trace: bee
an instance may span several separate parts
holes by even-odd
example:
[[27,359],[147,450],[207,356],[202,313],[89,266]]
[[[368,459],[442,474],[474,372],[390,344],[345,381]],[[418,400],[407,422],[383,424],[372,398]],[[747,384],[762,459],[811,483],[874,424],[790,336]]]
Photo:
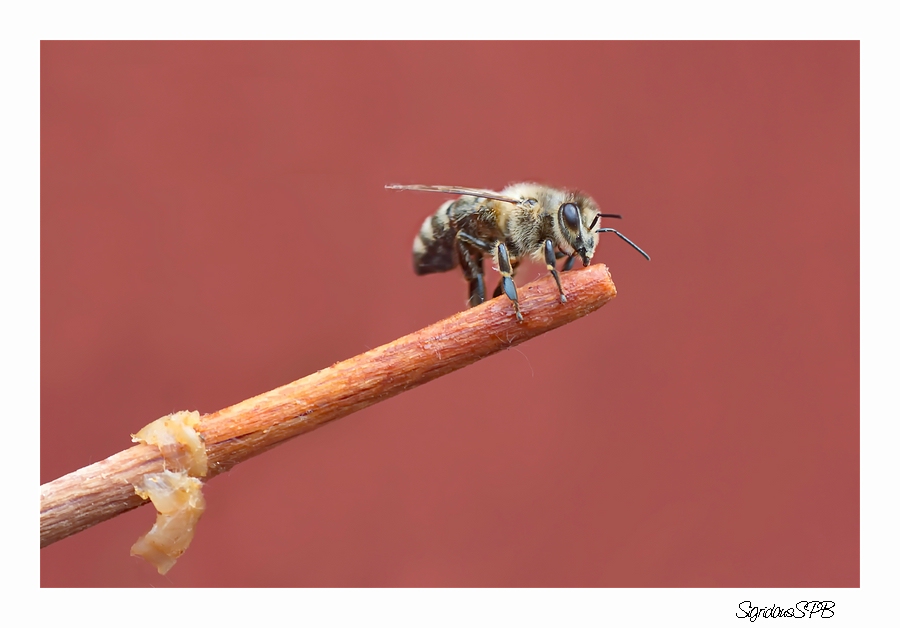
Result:
[[570,271],[578,257],[586,267],[595,253],[599,233],[607,232],[614,233],[634,248],[649,261],[649,255],[622,234],[613,228],[600,228],[600,218],[622,218],[617,214],[603,214],[593,199],[581,192],[558,189],[534,183],[516,183],[499,192],[454,186],[386,185],[387,189],[460,194],[459,198],[443,203],[434,214],[426,218],[413,243],[413,269],[419,275],[448,271],[459,265],[469,285],[468,306],[473,307],[485,301],[483,258],[489,256],[502,277],[492,297],[504,293],[512,301],[517,320],[522,321],[514,278],[517,267],[525,257],[544,262],[555,280],[559,290],[561,304],[567,301],[556,266],[556,260],[566,257],[561,271]]

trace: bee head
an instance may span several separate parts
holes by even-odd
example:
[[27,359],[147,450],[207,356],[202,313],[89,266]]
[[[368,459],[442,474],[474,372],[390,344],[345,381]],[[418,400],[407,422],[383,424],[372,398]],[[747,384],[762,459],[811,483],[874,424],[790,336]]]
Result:
[[562,238],[561,247],[566,253],[577,255],[581,258],[584,266],[589,265],[595,251],[597,241],[593,228],[599,220],[600,214],[590,201],[585,199],[568,200],[561,204],[558,210],[558,217],[559,231]]
[[599,222],[601,217],[622,219],[622,215],[601,213],[597,207],[590,198],[577,196],[572,199],[564,201],[560,206],[558,212],[559,230],[562,238],[559,244],[561,249],[566,253],[579,256],[585,267],[589,264],[595,252],[597,241],[597,234],[604,232],[612,232],[635,249],[647,260],[651,259],[643,250],[615,229],[607,228],[599,228]]

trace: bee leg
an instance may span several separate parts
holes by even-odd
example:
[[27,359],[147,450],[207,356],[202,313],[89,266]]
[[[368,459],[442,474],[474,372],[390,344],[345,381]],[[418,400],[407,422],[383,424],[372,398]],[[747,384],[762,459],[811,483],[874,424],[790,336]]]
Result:
[[555,267],[555,255],[553,241],[549,239],[547,239],[544,244],[544,256],[547,267],[556,281],[560,294],[560,303],[566,303],[567,299],[563,290],[558,272]]
[[492,246],[488,243],[460,230],[457,234],[457,239],[479,250],[484,253],[488,254],[492,254]]
[[485,301],[485,291],[483,269],[483,258],[481,254],[473,254],[468,247],[461,243],[458,247],[464,275],[469,282],[469,291],[468,306],[473,307],[482,303]]
[[485,301],[485,289],[483,275],[478,275],[473,279],[469,281],[469,293],[468,306],[471,307],[481,304]]
[[479,239],[474,237],[463,231],[458,231],[456,235],[458,247],[465,277],[469,280],[469,308],[485,302],[485,293],[483,263],[483,253],[491,253],[490,245]]
[[564,265],[560,270],[564,272],[571,270],[574,264],[575,259],[576,259],[575,255],[571,255],[564,253],[560,251],[555,251],[555,259],[558,260],[564,258],[568,258]]
[[[519,321],[523,320],[519,307],[515,284],[512,278],[519,261],[517,259],[515,265],[510,262],[507,246],[500,242],[497,246],[497,257],[498,265],[501,275],[501,281],[494,293],[494,297],[499,296],[501,289],[513,302],[516,316]],[[460,230],[456,236],[461,243],[468,244],[480,251],[491,254],[492,248],[490,244]],[[481,295],[483,301],[483,273],[481,273]],[[461,252],[466,246],[460,246]],[[465,256],[461,254],[461,259],[465,260]],[[470,292],[473,285],[470,281]]]
[[497,258],[499,270],[501,274],[501,281],[500,286],[505,294],[513,303],[517,320],[522,322],[523,318],[520,311],[515,283],[512,278],[513,270],[511,265],[507,248],[505,244],[501,242],[497,247]]
[[[499,296],[504,293],[503,287],[503,283],[502,278],[493,293],[492,298],[495,298]],[[514,279],[519,263],[519,259],[511,263],[512,269],[511,277]]]

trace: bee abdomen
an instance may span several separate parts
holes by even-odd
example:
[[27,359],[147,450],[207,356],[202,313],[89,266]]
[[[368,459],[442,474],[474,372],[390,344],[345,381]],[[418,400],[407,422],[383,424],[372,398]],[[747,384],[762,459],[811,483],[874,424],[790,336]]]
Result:
[[416,274],[421,275],[451,270],[458,265],[458,258],[455,252],[455,231],[451,225],[450,214],[454,200],[443,204],[436,213],[425,220],[413,243],[413,267]]

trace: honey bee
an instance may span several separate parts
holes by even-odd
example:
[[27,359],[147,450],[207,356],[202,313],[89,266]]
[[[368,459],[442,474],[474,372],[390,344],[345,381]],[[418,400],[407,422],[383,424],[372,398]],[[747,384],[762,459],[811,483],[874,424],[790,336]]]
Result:
[[523,321],[513,278],[522,259],[529,256],[536,261],[543,260],[558,285],[561,304],[567,301],[556,266],[556,260],[567,257],[561,271],[570,271],[577,256],[587,267],[595,252],[599,232],[614,233],[634,248],[649,261],[649,256],[623,234],[612,228],[600,228],[600,218],[621,218],[621,214],[601,214],[595,200],[580,192],[558,189],[534,183],[516,183],[499,192],[454,186],[386,185],[387,189],[420,191],[463,195],[443,203],[436,212],[425,220],[413,243],[413,269],[419,275],[448,271],[459,265],[469,285],[468,306],[472,307],[485,302],[483,257],[490,256],[502,277],[492,297],[504,293],[512,301],[517,319]]

